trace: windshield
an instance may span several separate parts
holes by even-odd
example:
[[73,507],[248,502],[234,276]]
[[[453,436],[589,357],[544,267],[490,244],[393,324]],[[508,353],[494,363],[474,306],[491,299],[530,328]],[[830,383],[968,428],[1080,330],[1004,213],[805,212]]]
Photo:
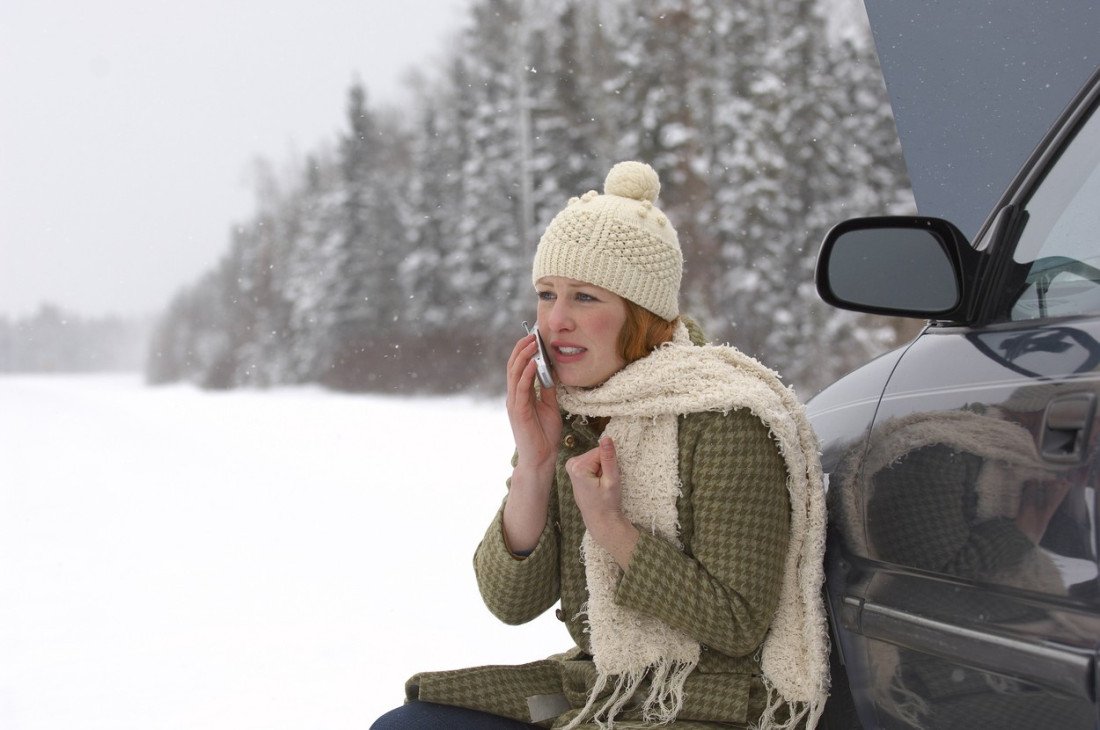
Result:
[[1100,247],[1097,236],[1100,228],[1100,116],[1094,112],[1044,178],[1026,204],[1027,222],[1014,253],[1015,261],[1028,267],[1023,291],[1013,307],[1011,317],[1015,320],[1054,316],[1067,316],[1100,312]]

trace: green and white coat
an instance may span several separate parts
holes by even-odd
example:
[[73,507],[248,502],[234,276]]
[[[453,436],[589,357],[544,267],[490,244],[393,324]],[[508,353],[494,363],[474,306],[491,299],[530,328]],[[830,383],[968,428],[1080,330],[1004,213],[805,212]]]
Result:
[[[769,701],[760,660],[761,648],[772,625],[788,565],[792,506],[788,465],[774,428],[757,415],[759,408],[740,407],[687,413],[676,418],[680,494],[676,501],[680,548],[643,529],[628,570],[622,573],[614,592],[614,603],[653,617],[700,643],[699,661],[683,685],[683,705],[671,727],[681,730],[753,724],[763,716]],[[406,683],[407,698],[464,706],[554,728],[566,727],[585,705],[597,677],[589,639],[586,609],[588,590],[581,549],[584,526],[565,467],[566,460],[596,447],[599,438],[584,418],[566,413],[547,524],[536,548],[523,559],[511,554],[504,540],[501,509],[475,552],[474,565],[481,593],[491,612],[507,624],[523,624],[559,603],[556,615],[564,623],[575,645],[561,654],[521,666],[491,666],[417,674]],[[641,716],[638,708],[628,706],[615,723],[635,727]],[[772,722],[785,720],[783,707]]]

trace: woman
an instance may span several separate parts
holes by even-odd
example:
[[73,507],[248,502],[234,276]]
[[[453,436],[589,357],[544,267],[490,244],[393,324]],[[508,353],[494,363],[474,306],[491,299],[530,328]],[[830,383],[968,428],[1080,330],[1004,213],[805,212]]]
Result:
[[611,169],[602,196],[591,190],[559,212],[540,239],[531,276],[538,296],[538,329],[547,346],[556,381],[553,387],[536,387],[534,334],[519,340],[509,359],[507,409],[517,447],[507,497],[474,556],[481,594],[492,612],[510,625],[529,621],[555,604],[576,646],[559,656],[517,667],[492,666],[416,675],[406,686],[409,703],[377,721],[376,730],[419,727],[591,727],[670,725],[680,729],[743,725],[786,727],[816,725],[828,688],[827,639],[820,595],[825,516],[816,440],[796,398],[771,371],[731,347],[706,346],[697,328],[678,313],[682,258],[676,232],[655,204],[660,182],[652,167],[628,161]]

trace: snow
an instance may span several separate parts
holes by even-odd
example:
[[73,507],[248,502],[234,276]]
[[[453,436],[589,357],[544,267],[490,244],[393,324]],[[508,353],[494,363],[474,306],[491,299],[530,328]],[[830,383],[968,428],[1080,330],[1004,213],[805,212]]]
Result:
[[0,376],[0,726],[3,730],[344,729],[365,730],[378,715],[402,702],[404,680],[416,671],[534,660],[568,647],[570,639],[551,611],[525,627],[505,627],[480,602],[470,558],[503,495],[513,445],[502,403],[464,397],[420,399],[335,394],[311,387],[209,394],[185,385],[145,388],[138,375]]

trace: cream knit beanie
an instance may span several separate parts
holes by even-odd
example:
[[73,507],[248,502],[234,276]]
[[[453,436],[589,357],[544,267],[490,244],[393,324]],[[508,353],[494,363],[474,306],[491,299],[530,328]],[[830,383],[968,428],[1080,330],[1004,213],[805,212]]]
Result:
[[655,205],[660,189],[658,174],[646,163],[628,161],[615,164],[606,177],[603,196],[592,189],[579,198],[572,198],[564,210],[553,219],[541,238],[535,256],[532,274],[533,284],[545,276],[561,276],[597,285],[641,306],[666,320],[673,320],[679,313],[678,299],[683,259],[676,232],[667,218]]

